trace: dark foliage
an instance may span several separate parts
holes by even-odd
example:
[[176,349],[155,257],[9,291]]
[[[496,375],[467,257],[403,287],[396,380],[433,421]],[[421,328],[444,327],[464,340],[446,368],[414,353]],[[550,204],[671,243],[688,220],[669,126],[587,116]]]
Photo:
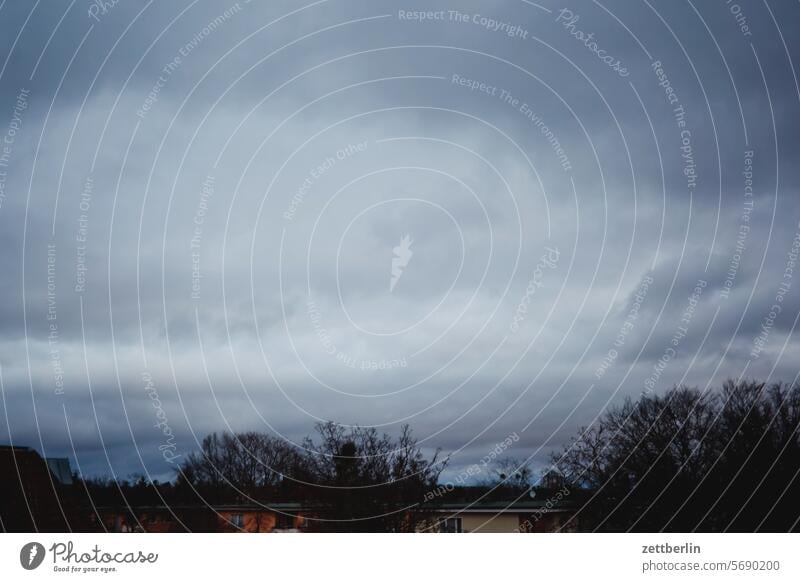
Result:
[[395,441],[386,434],[379,434],[375,429],[355,428],[348,430],[332,423],[317,424],[318,442],[307,438],[304,444],[306,451],[303,479],[310,485],[304,490],[306,495],[321,501],[331,519],[315,522],[314,528],[331,531],[413,531],[425,517],[421,511],[408,512],[407,509],[418,507],[426,492],[435,487],[444,465],[438,458],[438,451],[428,460],[406,424]]
[[785,385],[727,381],[718,392],[708,392],[682,387],[675,388],[662,395],[645,395],[635,402],[630,400],[608,412],[591,428],[583,430],[563,452],[553,456],[553,463],[572,485],[588,491],[586,503],[577,516],[582,529],[606,531],[778,531],[797,530],[800,516],[800,442],[798,438],[800,423],[800,387]]
[[201,451],[190,455],[180,468],[176,497],[186,500],[193,495],[211,504],[230,503],[268,503],[272,501],[302,501],[306,507],[317,507],[316,516],[308,521],[308,529],[323,531],[412,531],[423,515],[416,511],[412,517],[405,509],[418,505],[426,492],[435,486],[443,466],[435,453],[431,459],[426,458],[413,436],[409,427],[405,426],[396,440],[373,429],[356,427],[348,430],[331,422],[316,425],[317,438],[305,438],[301,450],[278,439],[259,433],[211,435],[204,439]]

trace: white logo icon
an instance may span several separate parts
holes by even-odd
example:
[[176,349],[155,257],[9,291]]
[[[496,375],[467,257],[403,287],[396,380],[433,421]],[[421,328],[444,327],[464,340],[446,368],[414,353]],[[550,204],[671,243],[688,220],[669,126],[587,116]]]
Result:
[[408,234],[402,236],[398,245],[393,248],[393,255],[391,269],[390,292],[393,292],[406,267],[407,267],[413,254],[411,247],[413,241]]

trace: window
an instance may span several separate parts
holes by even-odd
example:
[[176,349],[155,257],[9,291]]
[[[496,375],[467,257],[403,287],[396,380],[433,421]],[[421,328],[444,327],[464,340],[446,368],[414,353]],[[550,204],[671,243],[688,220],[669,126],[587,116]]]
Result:
[[441,521],[440,522],[440,533],[462,533],[462,520],[459,516],[455,518],[447,518]]
[[294,516],[283,513],[277,513],[276,516],[275,529],[282,530],[294,529],[295,523]]
[[236,528],[243,528],[244,524],[243,514],[239,513],[231,514],[230,519],[231,525]]

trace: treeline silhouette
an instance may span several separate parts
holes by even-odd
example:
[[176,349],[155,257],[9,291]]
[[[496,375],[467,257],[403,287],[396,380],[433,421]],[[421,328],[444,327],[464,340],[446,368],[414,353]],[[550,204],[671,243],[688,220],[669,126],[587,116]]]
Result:
[[[662,394],[647,394],[604,412],[590,428],[582,429],[562,451],[554,455],[542,474],[568,486],[575,512],[570,519],[579,531],[742,531],[797,531],[800,518],[800,387],[793,385],[728,380],[720,389],[674,388]],[[443,488],[439,478],[447,461],[437,452],[426,455],[407,425],[396,439],[368,428],[346,428],[326,422],[298,446],[260,432],[211,434],[203,440],[200,450],[185,457],[173,482],[153,484],[142,477],[123,482],[90,478],[82,484],[95,505],[171,505],[297,502],[316,508],[326,519],[314,520],[310,527],[322,531],[414,531],[426,515],[424,509],[437,490],[433,504],[470,498],[511,500],[529,497],[527,489],[547,490],[548,485],[537,480],[525,462],[499,458],[491,475],[473,487]]]
[[638,401],[628,400],[621,406],[607,412],[590,429],[583,429],[564,451],[553,456],[553,464],[571,484],[589,492],[582,507],[574,517],[583,531],[670,531],[674,532],[705,531],[797,531],[800,517],[800,442],[797,435],[800,424],[800,389],[797,385],[729,380],[717,391],[705,391],[694,388],[676,387],[661,395],[643,395]]
[[120,483],[102,479],[86,480],[86,491],[96,505],[152,506],[161,504],[218,506],[222,505],[294,502],[315,510],[322,518],[309,522],[309,529],[321,531],[397,532],[412,531],[426,518],[424,511],[406,511],[419,505],[426,493],[435,487],[446,462],[440,459],[438,451],[426,456],[408,426],[403,426],[398,437],[393,438],[372,428],[355,427],[348,428],[329,422],[315,425],[316,438],[306,437],[298,447],[279,438],[257,432],[212,434],[204,437],[199,451],[189,454],[177,470],[177,479],[171,483],[150,483],[141,476]]

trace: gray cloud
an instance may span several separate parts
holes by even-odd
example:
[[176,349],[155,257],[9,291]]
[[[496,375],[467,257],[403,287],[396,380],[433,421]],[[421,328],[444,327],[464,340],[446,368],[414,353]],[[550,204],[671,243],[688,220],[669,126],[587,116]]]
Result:
[[[325,2],[303,9],[294,2],[239,4],[120,2],[93,20],[79,1],[66,14],[14,3],[3,7],[0,140],[14,130],[0,204],[0,343],[4,401],[0,435],[59,454],[75,454],[84,472],[170,472],[157,449],[163,438],[143,376],[148,373],[184,454],[209,430],[258,428],[298,441],[317,418],[381,426],[390,431],[408,421],[430,448],[462,449],[454,464],[469,462],[516,430],[522,437],[512,453],[540,464],[580,426],[623,397],[681,382],[702,385],[740,374],[791,380],[796,376],[798,282],[787,261],[798,229],[797,119],[800,95],[790,63],[797,62],[796,7],[741,2],[751,34],[744,34],[725,5],[574,2],[572,25],[555,5],[513,1],[461,3],[466,22],[450,18],[451,6],[417,2]],[[654,369],[672,344],[698,279],[707,282],[673,354],[653,380]],[[399,283],[391,289],[393,249],[406,234],[414,241]],[[618,75],[575,32],[592,33],[596,48],[624,63],[628,76]],[[746,151],[753,151],[753,207],[747,213],[744,170]],[[776,300],[782,305],[756,358],[751,353]],[[412,21],[397,11],[444,11],[444,20]],[[678,101],[671,104],[651,62],[659,60]],[[634,322],[627,319],[643,280],[652,279]],[[14,110],[22,88],[30,92],[15,124]],[[688,142],[698,181],[686,178]],[[684,107],[686,127],[679,127],[675,106]]]

